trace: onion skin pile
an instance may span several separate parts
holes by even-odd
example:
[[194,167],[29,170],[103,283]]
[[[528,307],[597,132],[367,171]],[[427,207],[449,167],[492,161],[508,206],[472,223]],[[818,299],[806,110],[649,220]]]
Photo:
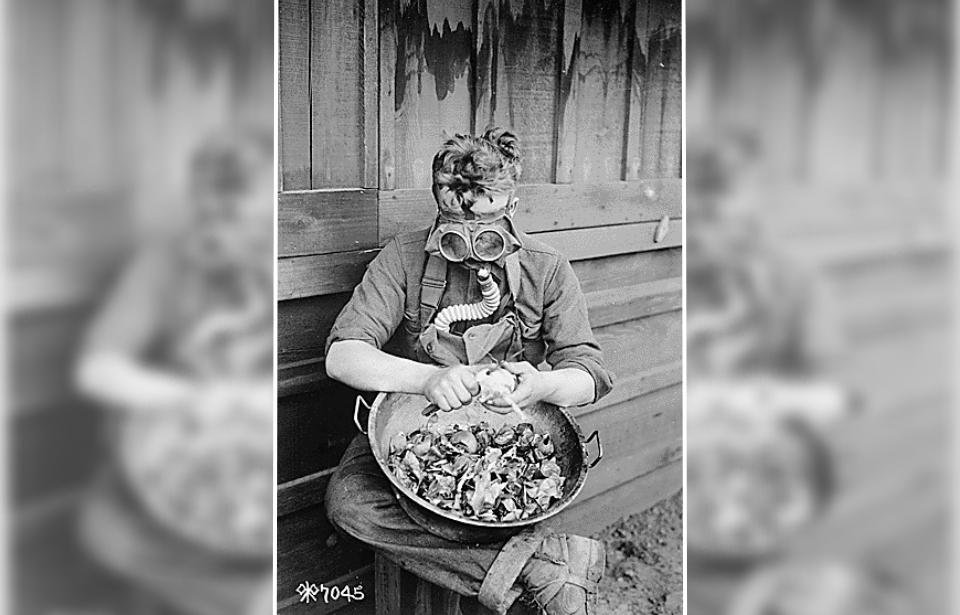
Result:
[[422,427],[409,435],[398,433],[391,439],[387,465],[399,482],[424,500],[438,507],[475,521],[500,522],[521,521],[540,515],[560,499],[565,479],[556,458],[554,446],[548,435],[535,432],[531,424],[525,423],[496,430],[484,421],[473,426],[439,425],[434,417]]

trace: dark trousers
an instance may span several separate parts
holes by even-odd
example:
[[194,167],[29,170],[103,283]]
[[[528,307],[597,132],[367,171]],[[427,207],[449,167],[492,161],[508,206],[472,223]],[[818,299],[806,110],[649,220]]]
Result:
[[[348,447],[337,470],[332,477],[326,492],[326,509],[331,522],[340,530],[362,542],[392,561],[423,579],[464,596],[477,596],[483,580],[505,543],[496,543],[477,545],[449,541],[428,532],[415,523],[399,505],[390,484],[375,459],[366,436],[358,435]],[[523,591],[515,582],[508,595],[512,601]]]

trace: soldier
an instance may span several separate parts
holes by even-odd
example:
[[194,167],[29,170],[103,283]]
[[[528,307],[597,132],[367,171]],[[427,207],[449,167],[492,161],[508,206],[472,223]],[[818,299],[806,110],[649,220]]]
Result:
[[[586,303],[571,265],[554,249],[519,231],[512,222],[519,202],[514,193],[522,169],[516,135],[506,130],[492,127],[481,136],[457,136],[445,142],[433,160],[433,193],[439,212],[431,228],[397,236],[378,254],[334,325],[327,343],[326,371],[333,378],[363,391],[420,393],[445,412],[469,404],[479,392],[476,375],[481,364],[493,359],[519,378],[512,400],[522,408],[540,401],[564,407],[593,403],[611,391],[612,381],[589,325]],[[604,545],[588,538],[534,531],[521,534],[503,543],[469,546],[432,535],[411,520],[397,502],[373,456],[367,438],[359,435],[349,446],[327,490],[327,511],[335,526],[428,581],[467,596],[478,596],[482,604],[503,614],[524,590],[551,614],[585,613],[588,596],[595,593],[605,566]],[[500,298],[485,302],[479,281],[493,278]],[[493,403],[496,411],[511,411],[505,400]],[[535,367],[545,361],[553,368],[547,372]],[[390,338],[392,354],[382,350]],[[462,304],[475,306],[467,309],[449,309]]]

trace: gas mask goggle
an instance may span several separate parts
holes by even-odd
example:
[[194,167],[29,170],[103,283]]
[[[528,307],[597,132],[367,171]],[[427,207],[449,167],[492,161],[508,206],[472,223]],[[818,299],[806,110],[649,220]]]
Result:
[[506,220],[508,226],[512,227],[510,219],[505,212],[496,217],[485,220],[466,220],[449,217],[442,211],[427,241],[426,252],[433,254],[438,254],[449,262],[460,263],[468,260],[489,263],[496,262],[519,249],[521,245],[515,234],[496,222],[500,220]]

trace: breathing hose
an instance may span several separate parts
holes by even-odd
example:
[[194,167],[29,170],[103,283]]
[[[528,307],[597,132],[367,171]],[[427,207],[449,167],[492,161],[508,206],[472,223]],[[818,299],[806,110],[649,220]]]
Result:
[[487,269],[479,269],[477,278],[480,285],[483,298],[480,302],[472,304],[460,304],[449,306],[440,311],[433,323],[439,331],[448,332],[451,325],[456,322],[482,319],[493,314],[499,306],[501,301],[501,296],[495,280]]

